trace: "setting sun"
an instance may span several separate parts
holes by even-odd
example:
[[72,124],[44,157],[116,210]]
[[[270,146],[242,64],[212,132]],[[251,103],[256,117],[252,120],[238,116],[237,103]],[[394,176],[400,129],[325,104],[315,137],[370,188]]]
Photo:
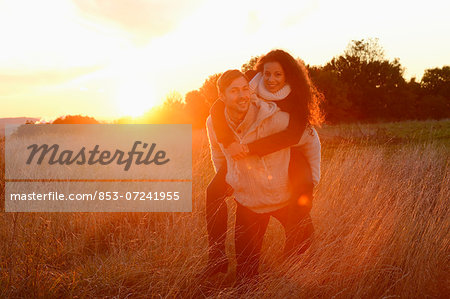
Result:
[[157,101],[154,90],[152,88],[149,83],[142,79],[138,80],[134,78],[126,81],[120,82],[118,88],[117,87],[116,101],[118,109],[121,115],[128,116],[136,117],[141,115],[151,108],[157,104]]

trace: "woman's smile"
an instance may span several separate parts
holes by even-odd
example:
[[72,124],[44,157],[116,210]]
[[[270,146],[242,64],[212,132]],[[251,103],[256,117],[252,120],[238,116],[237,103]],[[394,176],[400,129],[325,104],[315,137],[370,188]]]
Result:
[[268,91],[274,93],[278,91],[283,88],[286,83],[286,80],[284,71],[280,63],[278,62],[268,62],[264,64],[264,71],[263,75],[264,81],[264,85]]

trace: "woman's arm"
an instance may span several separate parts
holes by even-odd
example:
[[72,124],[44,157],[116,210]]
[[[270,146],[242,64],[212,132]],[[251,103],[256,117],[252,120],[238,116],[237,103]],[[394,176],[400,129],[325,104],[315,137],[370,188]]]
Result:
[[306,120],[305,113],[301,111],[300,107],[294,103],[290,103],[289,109],[287,109],[290,115],[288,127],[284,130],[280,132],[259,139],[247,144],[249,151],[249,155],[254,155],[263,156],[280,150],[284,148],[292,146],[298,144],[305,130],[307,122]]
[[235,141],[234,134],[228,125],[225,116],[225,105],[222,100],[218,99],[213,105],[210,110],[211,117],[213,126],[218,142],[222,144],[226,148]]

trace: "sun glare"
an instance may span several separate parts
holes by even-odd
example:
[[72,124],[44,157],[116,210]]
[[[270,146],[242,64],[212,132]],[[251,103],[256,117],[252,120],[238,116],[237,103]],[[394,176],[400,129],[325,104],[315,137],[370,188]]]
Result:
[[154,91],[150,84],[144,80],[128,80],[119,84],[116,96],[116,100],[119,112],[121,115],[135,117],[139,116],[143,114],[157,104],[157,99]]

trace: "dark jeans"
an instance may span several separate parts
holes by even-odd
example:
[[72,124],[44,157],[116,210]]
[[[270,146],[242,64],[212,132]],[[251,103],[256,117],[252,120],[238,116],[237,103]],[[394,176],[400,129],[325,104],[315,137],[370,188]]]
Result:
[[[228,196],[232,195],[232,188],[226,183],[225,178],[227,170],[226,167],[219,169],[215,176],[208,186],[206,194],[206,213],[209,248],[209,259],[224,266],[219,270],[224,271],[227,265],[225,251],[225,242],[227,227],[227,207],[224,199]],[[289,167],[289,174],[292,198],[290,199],[289,206],[295,206],[288,213],[289,223],[295,223],[298,219],[298,211],[295,207],[299,205],[299,199],[302,195],[306,195],[307,200],[306,205],[302,205],[303,212],[309,214],[309,210],[311,209],[313,188],[311,170],[307,161],[301,152],[296,148],[291,148],[291,157]],[[288,248],[295,245],[285,244]]]
[[238,279],[249,278],[255,277],[258,273],[258,267],[260,259],[262,242],[271,216],[277,218],[283,226],[285,230],[286,236],[285,255],[297,254],[301,254],[310,246],[313,233],[314,230],[309,212],[304,207],[297,205],[289,205],[273,212],[260,214],[254,212],[238,203],[237,202],[235,241],[237,266],[236,270]]
[[206,214],[209,249],[209,257],[210,263],[218,266],[218,271],[226,272],[227,263],[225,249],[225,243],[227,228],[228,213],[227,212],[227,206],[224,200],[226,197],[231,195],[233,191],[230,185],[226,183],[225,178],[227,171],[226,164],[220,169],[219,169],[215,176],[207,187],[206,196]]

